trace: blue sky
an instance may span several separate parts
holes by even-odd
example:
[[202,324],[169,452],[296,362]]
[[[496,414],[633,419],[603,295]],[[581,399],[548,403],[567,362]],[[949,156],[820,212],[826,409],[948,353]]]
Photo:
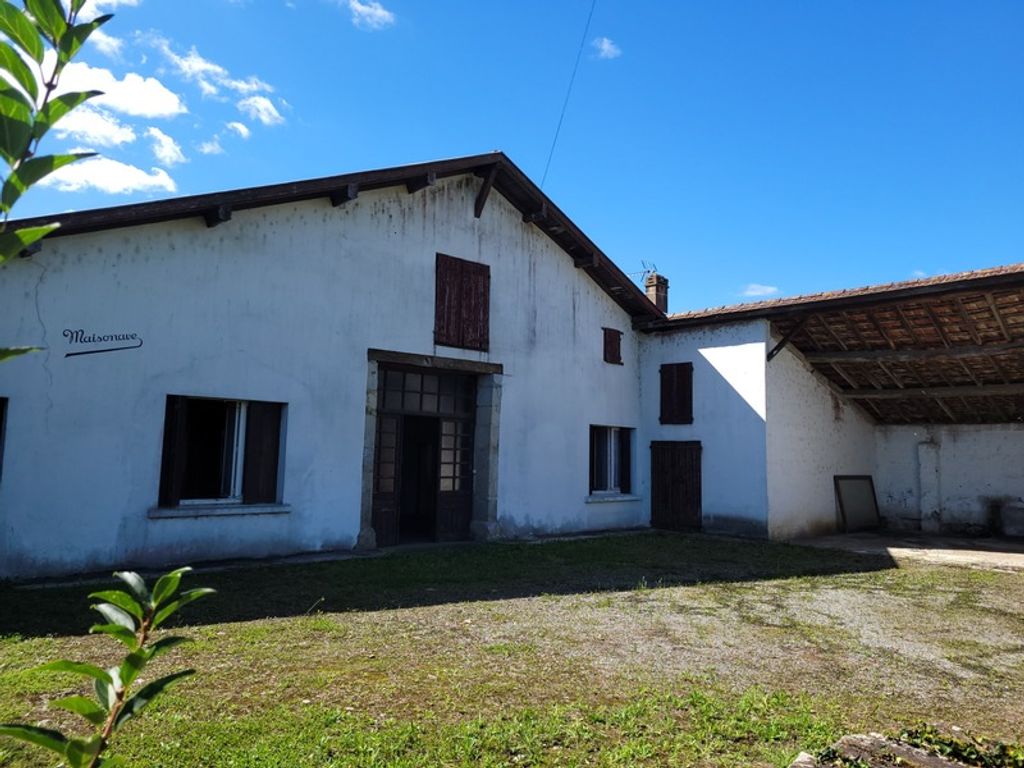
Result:
[[[673,311],[961,271],[1024,260],[1024,2],[1009,0],[647,1],[598,0],[545,190],[628,273],[640,272],[645,260],[670,278]],[[109,96],[72,118],[45,149],[92,148],[104,158],[67,169],[67,175],[23,198],[18,216],[73,210],[311,177],[501,149],[540,182],[591,0],[107,0],[86,6],[116,14],[68,75],[67,86],[96,85]]]

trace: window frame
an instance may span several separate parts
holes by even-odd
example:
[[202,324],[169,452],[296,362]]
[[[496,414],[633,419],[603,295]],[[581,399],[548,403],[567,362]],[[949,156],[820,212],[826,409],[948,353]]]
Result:
[[[591,497],[602,497],[625,496],[632,494],[633,428],[607,425],[591,425],[589,446],[590,458],[590,474],[589,493]],[[601,481],[602,475],[604,479],[603,485]],[[599,466],[603,462],[604,467]]]
[[[158,508],[184,510],[215,507],[255,507],[281,505],[286,404],[278,402],[168,394],[166,401],[158,503]],[[223,496],[183,497],[187,483],[189,434],[188,403],[197,401],[217,401],[234,407],[229,434],[225,434],[221,473],[231,474],[222,484],[228,490]],[[269,473],[269,482],[265,482],[264,473]]]
[[9,398],[0,396],[0,481],[2,483],[4,463],[4,458],[8,417]]

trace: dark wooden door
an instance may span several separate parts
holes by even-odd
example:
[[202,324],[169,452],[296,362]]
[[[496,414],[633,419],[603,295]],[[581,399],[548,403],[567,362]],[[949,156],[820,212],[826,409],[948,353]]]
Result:
[[651,443],[651,527],[673,530],[690,530],[699,529],[701,525],[701,444],[695,441],[689,442],[656,441]]
[[473,422],[459,419],[441,419],[441,454],[439,488],[437,507],[437,541],[469,540],[473,501],[473,476],[472,472],[473,446]]

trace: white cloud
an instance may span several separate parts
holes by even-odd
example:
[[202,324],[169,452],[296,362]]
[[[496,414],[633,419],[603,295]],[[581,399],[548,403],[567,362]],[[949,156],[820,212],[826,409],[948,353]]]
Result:
[[167,39],[157,36],[149,36],[150,43],[159,50],[181,76],[191,82],[195,82],[205,97],[218,95],[222,87],[244,96],[257,93],[269,93],[274,90],[272,86],[254,75],[243,79],[233,78],[225,67],[202,56],[193,45],[186,54],[181,55],[175,52]]
[[913,279],[921,279],[929,277],[928,273],[922,270],[916,269],[911,274]]
[[72,164],[59,169],[39,182],[44,186],[51,186],[62,192],[73,192],[94,189],[111,194],[123,194],[144,191],[163,191],[172,193],[178,190],[175,181],[161,168],[152,168],[148,173],[141,168],[104,157],[97,157]]
[[91,0],[91,2],[87,2],[80,13],[80,21],[88,21],[100,16],[113,12],[120,7],[137,7],[141,0]]
[[382,29],[394,24],[396,20],[395,14],[385,8],[376,0],[370,0],[366,3],[359,0],[347,0],[347,6],[351,13],[352,23],[359,28],[374,30]]
[[159,163],[169,167],[187,160],[182,151],[180,146],[172,137],[155,127],[149,127],[145,135],[153,140],[152,147],[153,154]]
[[283,123],[284,119],[269,99],[263,96],[251,96],[241,100],[236,105],[241,112],[251,119],[258,121],[267,126]]
[[741,295],[745,297],[761,297],[773,295],[779,292],[779,287],[755,283],[750,283],[742,290]]
[[237,121],[227,122],[226,126],[229,130],[235,133],[243,139],[247,139],[250,137],[251,133],[250,129],[243,123]]
[[101,28],[96,30],[89,36],[89,41],[94,44],[97,50],[102,54],[111,58],[117,58],[120,56],[124,42],[121,38],[114,37],[106,33]]
[[89,103],[128,115],[151,118],[162,118],[171,117],[188,112],[181,98],[155,78],[142,76],[132,71],[119,80],[109,69],[91,66],[83,62],[73,62],[64,69],[59,86],[59,93],[94,89],[103,91],[103,95],[95,98]]
[[56,136],[62,140],[70,139],[87,143],[94,146],[110,147],[123,145],[135,141],[136,135],[132,127],[122,123],[114,116],[102,109],[98,109],[87,103],[67,114],[54,128]]
[[198,150],[201,154],[208,155],[224,154],[224,150],[220,143],[220,139],[219,135],[215,135],[209,140],[200,144]]
[[614,59],[619,57],[623,54],[621,50],[609,37],[598,37],[592,41],[591,45],[596,49],[598,58],[605,59]]

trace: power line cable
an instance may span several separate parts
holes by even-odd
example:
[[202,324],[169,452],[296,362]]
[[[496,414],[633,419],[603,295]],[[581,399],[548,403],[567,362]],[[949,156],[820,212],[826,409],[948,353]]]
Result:
[[552,143],[542,177],[540,187],[543,189],[557,143],[570,98],[579,65],[589,32],[590,26],[597,0],[592,0],[592,2],[570,79]]

